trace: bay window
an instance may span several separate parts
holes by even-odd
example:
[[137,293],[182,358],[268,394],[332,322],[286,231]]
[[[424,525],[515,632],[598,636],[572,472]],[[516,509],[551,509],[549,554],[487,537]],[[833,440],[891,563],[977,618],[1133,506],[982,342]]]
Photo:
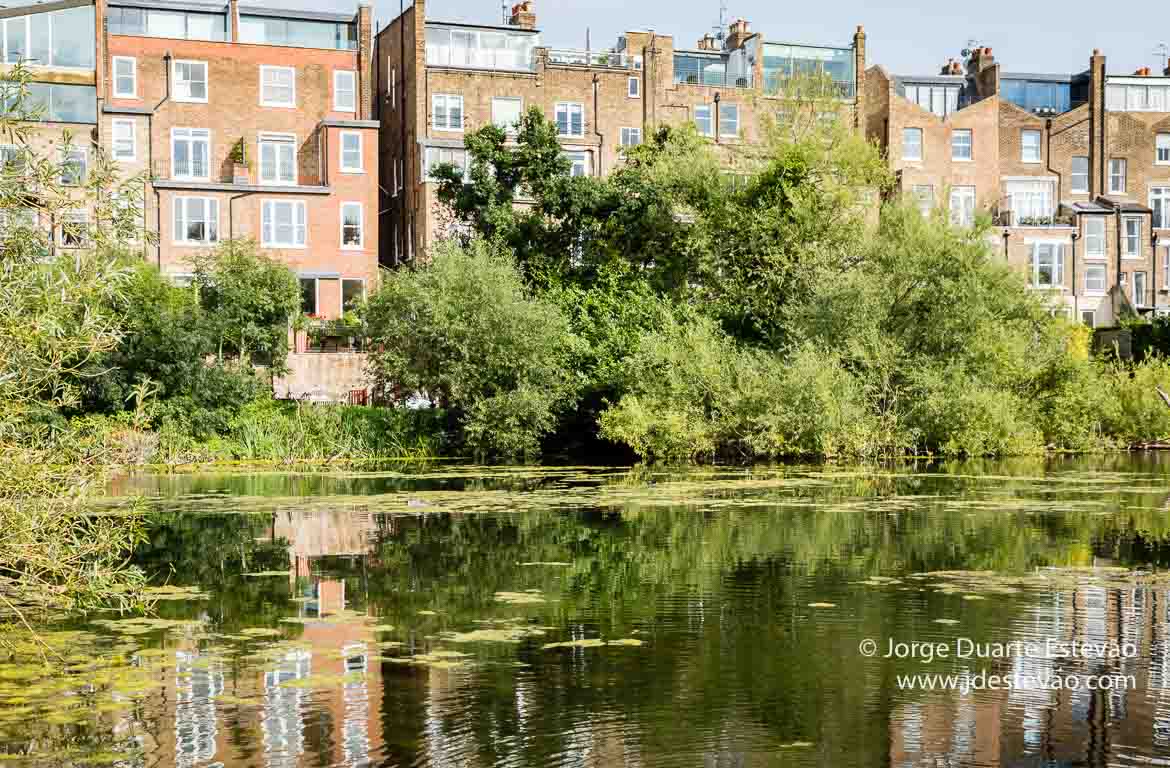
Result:
[[1052,224],[1054,212],[1054,181],[1049,179],[1017,179],[1005,181],[1004,189],[1012,215],[1014,226],[1043,226]]
[[266,247],[287,248],[300,248],[306,246],[306,205],[304,201],[267,200],[262,203],[262,245]]
[[219,204],[216,198],[179,196],[174,199],[173,208],[173,218],[174,224],[173,239],[176,244],[197,245],[210,245],[218,242],[219,216]]

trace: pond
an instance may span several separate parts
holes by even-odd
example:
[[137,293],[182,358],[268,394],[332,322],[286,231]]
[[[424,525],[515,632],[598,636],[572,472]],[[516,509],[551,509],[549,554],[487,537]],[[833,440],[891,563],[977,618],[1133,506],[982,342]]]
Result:
[[152,576],[156,601],[147,615],[68,618],[41,628],[44,646],[13,636],[0,649],[0,765],[243,766],[641,766],[683,766],[1116,766],[1169,764],[1170,741],[1170,456],[1150,455],[881,467],[811,466],[697,469],[480,467],[440,464],[347,470],[208,475],[137,475],[119,479],[99,507],[117,507],[145,495],[153,523],[151,538],[132,557]]

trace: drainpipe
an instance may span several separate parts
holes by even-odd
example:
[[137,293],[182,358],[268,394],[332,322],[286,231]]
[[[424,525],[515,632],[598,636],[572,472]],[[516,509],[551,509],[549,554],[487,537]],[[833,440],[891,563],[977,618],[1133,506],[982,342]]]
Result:
[[[1071,253],[1071,280],[1073,304],[1073,322],[1079,322],[1079,313],[1077,273],[1076,245],[1080,237],[1079,231],[1074,231],[1071,235],[1072,244]],[[1078,216],[1076,220],[1079,226],[1080,221]]]
[[1046,163],[1048,171],[1056,175],[1058,180],[1057,192],[1055,198],[1057,205],[1062,198],[1063,188],[1063,173],[1052,167],[1051,141],[1052,129],[1052,118],[1046,119],[1046,151],[1047,161]]
[[1009,253],[1009,244],[1010,232],[1005,228],[1002,237],[1003,237],[1004,249],[1005,263],[1010,262]]
[[720,92],[716,92],[714,96],[714,107],[711,122],[713,135],[715,143],[720,143],[720,131],[719,120],[721,96]]
[[599,76],[595,73],[592,78],[593,92],[593,131],[598,139],[598,149],[597,166],[594,170],[594,175],[598,177],[602,176],[602,166],[604,146],[604,135],[599,129]]
[[1151,216],[1151,239],[1152,243],[1151,264],[1151,291],[1153,314],[1155,318],[1157,315],[1157,258],[1158,233],[1153,229]]
[[[147,116],[148,131],[147,142],[148,164],[151,179],[154,173],[153,160],[153,117],[155,112],[170,99],[172,84],[172,52],[168,50],[164,53],[165,77],[165,90],[163,98],[158,102]],[[156,202],[156,234],[161,233],[161,196],[157,187],[152,184]],[[156,266],[161,272],[161,251],[162,245],[161,240],[156,246]]]
[[[1115,215],[1117,233],[1116,242],[1117,249],[1116,262],[1116,273],[1115,278],[1117,291],[1118,295],[1122,293],[1121,283],[1122,267],[1122,246],[1123,234],[1122,227],[1123,223],[1120,206],[1118,208]],[[1115,305],[1114,319],[1116,322],[1118,313]]]

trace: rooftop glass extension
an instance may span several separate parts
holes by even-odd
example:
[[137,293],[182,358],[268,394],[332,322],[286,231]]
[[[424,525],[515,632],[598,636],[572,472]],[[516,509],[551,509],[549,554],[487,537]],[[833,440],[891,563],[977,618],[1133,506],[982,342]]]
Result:
[[345,22],[293,19],[256,15],[241,14],[239,28],[240,42],[312,48],[328,48],[344,50],[358,50],[356,24]]
[[1041,114],[1061,114],[1087,101],[1088,91],[1088,81],[1075,77],[1056,76],[1050,77],[1003,74],[1000,83],[1000,93],[1003,98],[1030,112]]
[[941,118],[959,110],[968,105],[965,83],[965,77],[939,77],[931,78],[898,78],[897,92],[913,103]]
[[538,33],[513,31],[499,28],[479,28],[428,24],[426,30],[426,62],[428,66],[439,66],[529,72],[535,71],[535,48],[541,43]]
[[855,94],[855,70],[853,49],[773,43],[764,43],[763,66],[764,88],[766,93],[773,94],[781,92],[785,81],[796,76],[807,75],[826,75],[830,77],[837,96],[841,98],[853,98]]
[[[96,86],[88,85],[55,84],[34,82],[28,84],[28,94],[22,105],[19,117],[24,120],[33,117],[41,121],[97,124]],[[0,112],[8,112],[12,110],[12,101],[5,105],[0,106]]]
[[1154,76],[1125,76],[1117,77],[1111,76],[1106,78],[1106,110],[1114,111],[1170,112],[1170,78]]
[[742,50],[730,54],[695,52],[675,52],[674,57],[674,84],[737,87],[749,87],[751,83],[751,71],[748,67]]
[[3,21],[3,62],[11,64],[21,62],[35,66],[71,67],[92,69],[95,65],[95,31],[94,6],[89,5],[49,12],[8,18]]
[[227,39],[226,28],[226,17],[224,13],[168,10],[123,6],[112,6],[107,9],[108,30],[113,34],[210,41],[223,41]]

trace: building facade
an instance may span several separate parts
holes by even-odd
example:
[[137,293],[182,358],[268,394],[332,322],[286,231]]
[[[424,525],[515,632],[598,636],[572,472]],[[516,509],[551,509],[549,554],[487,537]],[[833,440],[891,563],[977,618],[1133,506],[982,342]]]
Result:
[[446,226],[429,168],[446,161],[467,167],[464,135],[488,124],[512,127],[524,111],[536,105],[558,128],[560,142],[575,175],[606,175],[622,162],[622,148],[640,143],[657,125],[691,122],[716,144],[731,148],[760,140],[764,118],[775,119],[783,108],[782,85],[792,75],[817,73],[830,78],[840,114],[858,125],[864,112],[865,34],[859,27],[850,45],[841,47],[812,46],[773,41],[740,19],[719,39],[705,35],[693,49],[676,48],[674,38],[649,31],[628,31],[612,49],[557,49],[542,44],[532,0],[513,6],[509,23],[497,26],[462,24],[427,18],[425,0],[418,0],[377,34],[377,113],[381,127],[380,166],[382,170],[382,261],[389,266],[414,260]]
[[925,211],[942,207],[956,224],[971,225],[978,211],[991,213],[995,245],[1008,262],[1025,272],[1031,289],[1044,292],[1053,310],[1092,326],[1109,326],[1128,315],[1170,311],[1170,231],[1170,77],[1153,77],[1147,69],[1125,77],[1107,74],[1105,57],[1095,50],[1084,73],[1052,74],[1002,72],[990,48],[976,48],[961,62],[949,61],[936,76],[893,76],[877,65],[868,74],[867,134],[885,150],[901,192],[916,197]]

